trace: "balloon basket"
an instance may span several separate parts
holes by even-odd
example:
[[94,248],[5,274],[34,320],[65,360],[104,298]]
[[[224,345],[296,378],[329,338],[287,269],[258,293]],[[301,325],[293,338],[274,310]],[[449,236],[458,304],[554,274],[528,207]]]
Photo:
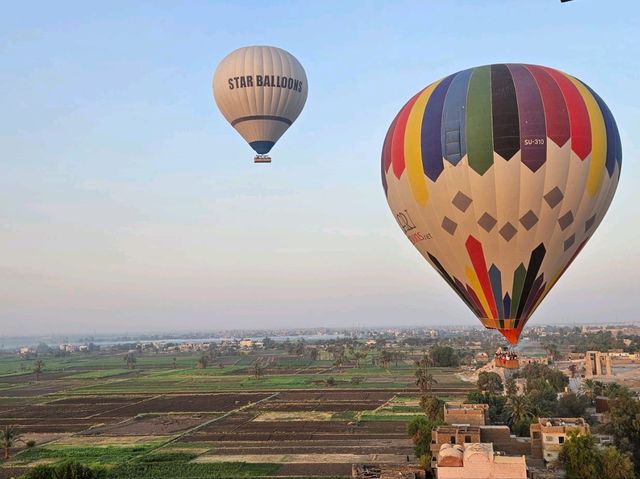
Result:
[[495,354],[494,362],[494,366],[506,369],[519,369],[519,364],[518,355],[514,352],[507,349],[504,350],[500,347]]
[[254,158],[254,163],[271,163],[271,157],[267,155],[256,155]]
[[498,367],[506,369],[519,369],[519,361],[516,359],[504,360],[506,359],[496,359],[494,365],[495,363],[495,367]]

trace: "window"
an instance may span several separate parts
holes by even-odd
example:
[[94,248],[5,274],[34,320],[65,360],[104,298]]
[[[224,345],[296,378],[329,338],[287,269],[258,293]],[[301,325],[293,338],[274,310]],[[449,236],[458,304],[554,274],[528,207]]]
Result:
[[455,436],[451,436],[450,439],[450,443],[452,444],[456,444],[456,438]]
[[565,440],[564,436],[559,436],[559,443],[562,444],[564,443],[564,438]]
[[466,443],[470,443],[472,442],[471,440],[471,436],[467,435],[465,437],[465,441]]
[[533,432],[533,438],[536,439],[540,439],[540,432]]

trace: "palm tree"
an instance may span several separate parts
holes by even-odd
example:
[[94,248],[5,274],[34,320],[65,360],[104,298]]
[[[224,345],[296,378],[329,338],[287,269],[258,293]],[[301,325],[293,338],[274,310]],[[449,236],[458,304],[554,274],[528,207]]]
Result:
[[558,359],[559,355],[559,353],[557,345],[553,343],[545,343],[543,346],[547,353],[551,358],[554,361]]
[[505,391],[508,396],[513,396],[517,395],[518,391],[517,384],[515,380],[516,379],[510,378],[506,380],[504,388],[505,388]]
[[620,384],[615,382],[610,382],[612,383],[602,384],[600,393],[597,395],[603,395],[612,398],[619,395],[619,394],[624,392],[625,388]]
[[300,357],[304,356],[305,351],[306,347],[304,339],[297,341],[292,351],[293,354]]
[[317,348],[314,347],[314,348],[309,349],[309,356],[312,361],[316,361],[318,358],[319,353]]
[[128,369],[135,369],[135,367],[137,360],[134,352],[130,351],[125,355],[123,359],[126,364]]
[[437,380],[428,371],[429,358],[425,354],[421,360],[416,362],[417,368],[415,372],[416,384],[420,389],[421,393],[429,392],[434,384],[437,384]]
[[332,350],[334,361],[333,365],[339,368],[344,364],[345,358],[345,348],[341,345],[336,345]]
[[403,360],[405,356],[404,352],[400,351],[394,351],[392,354],[392,356],[394,363],[396,367],[398,366],[398,362],[399,360]]
[[174,357],[172,358],[173,368],[174,369],[178,368],[177,367],[177,359],[178,358]]
[[511,426],[523,420],[529,419],[533,417],[532,411],[528,400],[523,396],[512,395],[508,397],[505,407],[508,417],[508,424]]
[[217,343],[213,342],[209,345],[208,353],[211,360],[215,360],[220,353],[220,351]]
[[379,354],[379,360],[383,367],[383,368],[388,369],[390,363],[392,359],[392,355],[389,351],[385,350],[382,350]]
[[359,368],[362,360],[367,356],[368,352],[365,350],[359,349],[357,349],[353,351],[352,355],[355,362],[356,368]]
[[36,379],[36,383],[39,379],[40,375],[42,372],[44,368],[44,363],[42,360],[38,359],[34,364],[33,369],[34,374],[35,372]]
[[21,441],[21,436],[18,431],[18,429],[13,426],[8,425],[1,429],[0,430],[0,443],[4,450],[4,457],[5,461],[9,459],[10,450],[16,442]]
[[551,417],[553,414],[553,405],[547,401],[541,400],[543,401],[537,401],[529,402],[529,409],[532,417]]
[[429,373],[423,374],[420,370],[416,370],[416,383],[420,389],[421,392],[426,393],[430,392],[434,384],[437,384],[437,380],[433,376],[433,375]]
[[259,379],[264,373],[265,368],[261,365],[259,360],[256,360],[253,364],[253,369],[252,367],[254,377],[255,379]]
[[203,354],[198,360],[196,366],[199,369],[204,369],[207,367],[208,363],[208,358],[207,356]]
[[427,394],[423,394],[420,399],[420,406],[429,420],[436,422],[442,422],[444,419],[444,401],[435,396]]
[[592,405],[596,397],[602,393],[603,385],[601,382],[591,379],[585,379],[582,383],[580,387],[581,391],[585,397],[589,400]]

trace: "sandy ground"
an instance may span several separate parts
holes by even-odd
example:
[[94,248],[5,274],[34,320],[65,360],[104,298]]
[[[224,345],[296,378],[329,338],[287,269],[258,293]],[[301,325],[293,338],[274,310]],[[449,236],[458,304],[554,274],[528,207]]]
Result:
[[302,411],[298,412],[263,412],[253,420],[259,422],[268,421],[327,421],[331,419],[334,413],[326,412],[307,412]]

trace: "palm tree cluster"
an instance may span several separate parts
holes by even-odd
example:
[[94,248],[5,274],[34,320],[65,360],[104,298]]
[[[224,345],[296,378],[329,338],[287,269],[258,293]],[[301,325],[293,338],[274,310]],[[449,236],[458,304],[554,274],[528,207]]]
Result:
[[388,369],[390,364],[392,360],[392,356],[391,352],[383,349],[378,354],[378,360],[384,369]]
[[619,384],[615,382],[606,383],[591,379],[584,379],[581,384],[581,393],[589,400],[592,405],[595,401],[596,397],[601,396],[613,397],[623,392],[624,388]]
[[261,362],[260,358],[259,358],[253,363],[252,368],[252,372],[255,379],[259,379],[264,375],[266,367]]
[[512,395],[507,398],[505,405],[505,410],[507,414],[507,423],[512,429],[517,424],[523,423],[535,417],[534,408],[525,396]]
[[208,356],[204,354],[202,355],[201,355],[196,364],[197,369],[206,369],[209,363],[209,356]]
[[430,360],[427,354],[424,354],[422,358],[418,361],[416,361],[416,372],[415,370],[416,384],[422,393],[426,393],[430,392],[434,384],[437,384],[437,381],[431,373],[429,373]]

